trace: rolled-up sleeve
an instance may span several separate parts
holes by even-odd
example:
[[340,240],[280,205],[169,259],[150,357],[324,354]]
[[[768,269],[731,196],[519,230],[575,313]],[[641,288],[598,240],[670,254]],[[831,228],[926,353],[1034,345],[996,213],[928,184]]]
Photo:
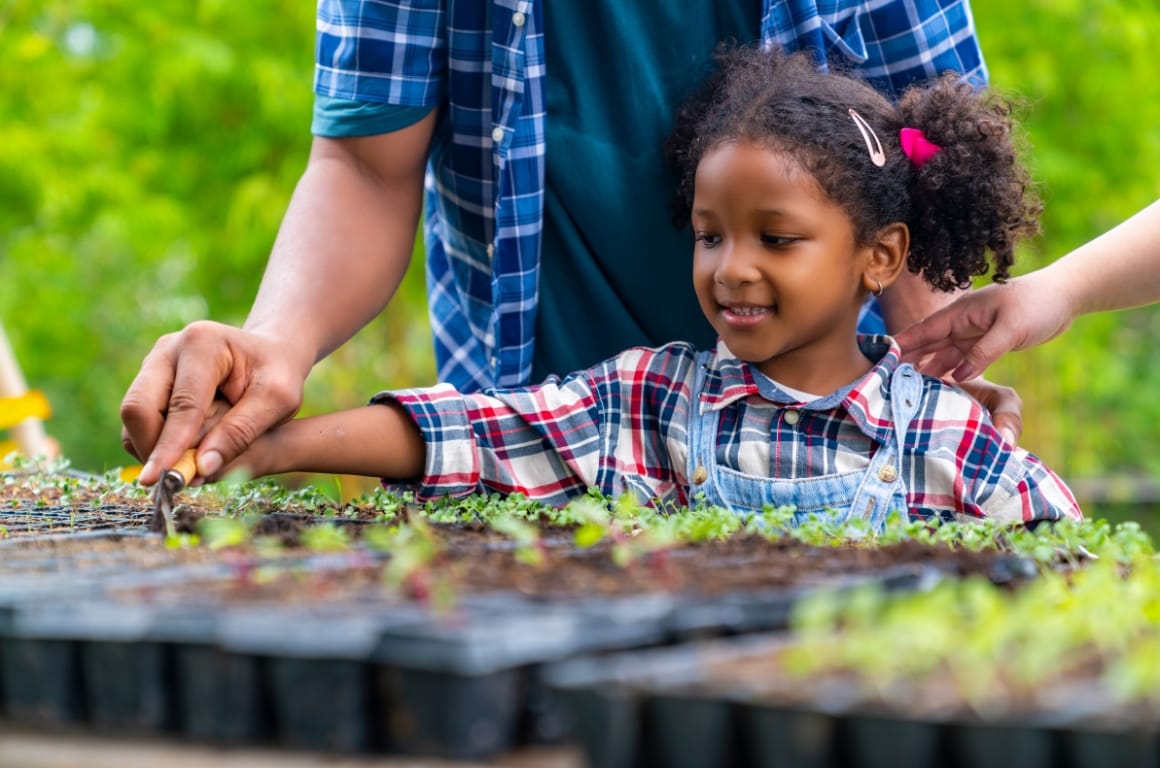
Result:
[[412,487],[419,501],[448,497],[457,498],[479,492],[519,493],[551,505],[561,505],[592,487],[614,497],[628,489],[627,477],[635,480],[634,493],[644,484],[644,497],[684,498],[679,486],[684,454],[685,422],[689,408],[689,382],[695,356],[687,345],[675,344],[656,350],[640,348],[629,350],[589,370],[572,374],[562,380],[552,377],[540,385],[463,394],[448,383],[429,388],[380,392],[371,402],[396,402],[410,415],[428,445],[424,476]]
[[379,393],[373,402],[392,400],[400,404],[413,419],[428,446],[424,476],[414,488],[418,501],[447,497],[457,498],[478,492],[520,493],[549,504],[563,504],[596,482],[605,425],[601,407],[586,376],[576,375],[561,383],[554,380],[533,388],[465,394],[446,384],[428,388]]

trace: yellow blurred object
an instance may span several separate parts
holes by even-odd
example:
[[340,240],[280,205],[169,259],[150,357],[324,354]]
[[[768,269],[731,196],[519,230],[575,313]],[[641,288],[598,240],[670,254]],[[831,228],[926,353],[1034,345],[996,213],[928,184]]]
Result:
[[119,478],[122,482],[129,483],[135,482],[139,476],[143,468],[143,465],[134,465],[121,468],[119,472]]
[[48,399],[42,392],[33,390],[18,396],[10,397],[0,397],[0,429],[7,429],[15,426],[25,420],[31,418],[43,420],[49,418],[52,412]]
[[29,390],[2,325],[0,325],[0,429],[9,429],[19,451],[27,457],[39,456],[53,458],[59,456],[59,444],[45,433],[42,420],[52,413],[47,399],[42,393]]

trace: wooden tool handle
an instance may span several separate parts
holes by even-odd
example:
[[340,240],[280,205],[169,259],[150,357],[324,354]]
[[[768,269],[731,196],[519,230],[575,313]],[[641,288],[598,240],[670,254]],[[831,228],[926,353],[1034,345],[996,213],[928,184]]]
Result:
[[182,486],[183,488],[191,482],[197,474],[196,455],[196,449],[191,448],[187,450],[169,471],[179,474],[182,479]]

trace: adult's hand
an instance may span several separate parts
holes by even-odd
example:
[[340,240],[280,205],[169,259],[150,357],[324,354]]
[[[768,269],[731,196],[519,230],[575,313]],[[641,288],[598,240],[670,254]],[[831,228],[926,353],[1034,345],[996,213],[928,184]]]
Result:
[[1005,353],[1034,346],[1057,336],[1069,327],[1074,316],[1074,306],[1067,294],[1045,283],[1041,273],[1033,273],[1001,285],[990,285],[961,296],[952,303],[912,326],[897,336],[905,360],[912,362],[925,373],[936,376],[950,375],[959,382],[966,382],[980,375],[988,366]]
[[337,348],[380,312],[397,288],[409,264],[422,205],[424,172],[436,115],[435,109],[420,121],[391,133],[338,139],[315,137],[307,167],[292,196],[244,330],[212,322],[195,322],[180,332],[160,338],[150,353],[122,402],[123,444],[131,454],[146,462],[138,481],[150,485],[191,446],[198,445],[198,476],[210,480],[270,428],[291,418],[301,406],[304,381],[314,363]]
[[163,469],[173,465],[188,447],[198,446],[198,477],[211,478],[267,430],[293,417],[301,406],[304,381],[315,360],[304,358],[302,347],[287,340],[208,321],[192,323],[182,331],[161,337],[151,350],[121,403],[122,443],[128,452],[145,463],[138,481],[147,486],[157,482]]

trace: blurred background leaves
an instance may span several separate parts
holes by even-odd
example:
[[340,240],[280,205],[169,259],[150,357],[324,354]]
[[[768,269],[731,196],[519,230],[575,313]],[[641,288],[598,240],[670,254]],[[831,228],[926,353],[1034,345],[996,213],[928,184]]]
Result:
[[[55,413],[47,426],[75,466],[97,472],[131,462],[119,445],[118,403],[155,338],[202,317],[238,324],[243,320],[295,181],[305,164],[309,144],[314,4],[223,0],[6,0],[0,7],[0,157],[0,315],[31,387],[47,392]],[[994,85],[1021,99],[1030,160],[1047,204],[1043,237],[1022,251],[1016,274],[1047,263],[1160,197],[1160,86],[1155,75],[1155,51],[1160,49],[1160,10],[1152,0],[974,0],[973,8]],[[1153,352],[1160,335],[1160,308],[1081,318],[1068,334],[1037,350],[1009,356],[992,368],[991,378],[1015,386],[1026,401],[1024,443],[1070,480],[1118,475],[1160,478],[1160,361]],[[432,382],[434,378],[419,258],[389,311],[316,369],[308,383],[306,413],[357,405],[380,388]]]
[[[119,445],[118,403],[154,339],[201,317],[237,324],[243,320],[292,188],[305,164],[309,145],[314,15],[312,4],[267,0],[134,3],[123,0],[7,0],[0,8],[0,46],[10,63],[0,70],[0,314],[30,386],[46,391],[56,411],[48,428],[76,467],[98,471],[131,462]],[[308,410],[362,404],[379,387],[432,380],[433,374],[419,260],[396,307],[315,372],[309,385]]]

